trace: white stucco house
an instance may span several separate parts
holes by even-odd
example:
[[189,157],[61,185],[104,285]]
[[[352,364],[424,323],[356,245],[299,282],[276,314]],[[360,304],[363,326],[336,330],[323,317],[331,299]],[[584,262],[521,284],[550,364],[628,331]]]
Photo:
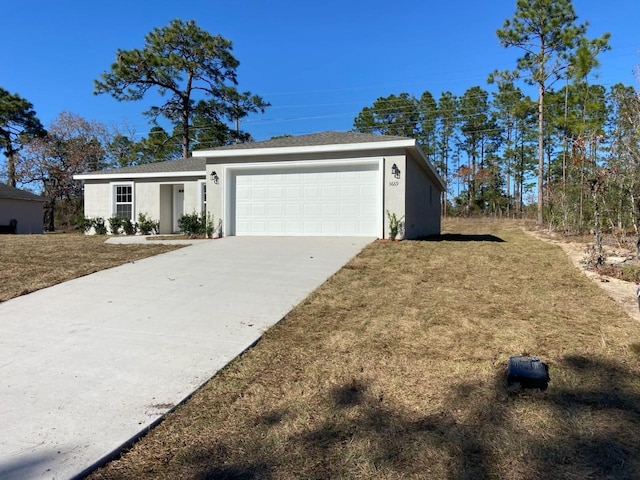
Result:
[[116,214],[136,220],[140,212],[159,222],[161,234],[178,231],[177,220],[181,214],[206,211],[212,215],[216,226],[221,219],[223,235],[369,236],[383,238],[388,236],[387,210],[404,220],[404,237],[409,239],[440,233],[440,197],[445,188],[442,180],[414,139],[358,133],[325,132],[194,151],[192,158],[82,174],[73,177],[84,182],[85,216],[108,218]]
[[43,210],[45,199],[30,192],[0,183],[0,231],[5,232],[9,232],[9,226],[12,220],[17,220],[15,232],[11,233],[24,234],[42,234],[44,229]]

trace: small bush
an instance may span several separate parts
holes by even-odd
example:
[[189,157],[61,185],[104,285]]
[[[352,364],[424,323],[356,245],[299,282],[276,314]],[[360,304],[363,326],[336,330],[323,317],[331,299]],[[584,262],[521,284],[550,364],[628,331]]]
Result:
[[101,217],[97,217],[93,219],[92,220],[92,225],[96,234],[99,235],[106,235],[107,233],[107,228],[105,222],[105,220]]
[[192,237],[196,237],[201,236],[207,238],[212,238],[214,231],[214,225],[213,216],[209,213],[202,212],[200,215],[194,212],[190,214],[183,214],[178,220],[178,226],[181,232],[186,235]]
[[213,233],[214,227],[213,218],[210,212],[206,214],[206,219],[205,221],[205,216],[203,211],[201,219],[204,221],[204,233],[206,238],[211,238]]
[[95,219],[94,219],[90,217],[80,217],[77,222],[77,227],[85,233],[88,233],[94,225]]
[[143,213],[138,214],[138,230],[141,235],[157,234],[159,230],[159,222],[153,220],[148,217]]
[[123,228],[123,223],[125,219],[123,217],[117,216],[112,216],[112,217],[108,219],[110,230],[112,234],[116,235],[120,234]]
[[205,223],[197,213],[194,212],[190,214],[184,214],[179,217],[178,222],[178,226],[181,232],[186,235],[191,237],[195,237],[200,235],[204,235],[205,231]]
[[134,221],[133,223],[129,218],[123,218],[121,223],[122,229],[125,235],[135,235],[137,231],[137,225]]

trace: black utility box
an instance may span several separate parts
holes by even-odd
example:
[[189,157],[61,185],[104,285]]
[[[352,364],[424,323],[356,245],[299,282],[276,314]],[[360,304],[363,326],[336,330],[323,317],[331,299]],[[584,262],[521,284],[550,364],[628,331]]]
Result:
[[519,384],[522,388],[537,388],[542,390],[546,390],[550,379],[548,371],[548,366],[537,357],[521,356],[513,356],[509,358],[507,373],[507,380],[509,385]]

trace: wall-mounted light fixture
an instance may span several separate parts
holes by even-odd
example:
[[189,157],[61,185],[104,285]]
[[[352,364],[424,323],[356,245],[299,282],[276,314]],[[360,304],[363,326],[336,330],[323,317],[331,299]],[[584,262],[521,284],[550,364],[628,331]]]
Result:
[[401,174],[400,170],[395,163],[394,163],[391,168],[391,171],[393,175],[396,179],[400,179],[400,174]]
[[217,171],[212,171],[210,177],[212,181],[216,184],[220,183],[219,182],[219,178],[216,172]]

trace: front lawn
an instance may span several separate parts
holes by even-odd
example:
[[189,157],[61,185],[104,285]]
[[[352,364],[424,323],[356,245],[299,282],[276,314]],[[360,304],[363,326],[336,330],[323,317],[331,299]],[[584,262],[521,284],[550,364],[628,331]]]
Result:
[[[640,478],[640,325],[628,318],[603,292],[572,265],[560,248],[525,235],[515,224],[480,221],[445,222],[447,235],[440,241],[375,242],[291,312],[252,349],[221,372],[120,459],[93,473],[90,479],[330,479],[549,479]],[[551,380],[548,391],[509,391],[504,374],[509,355],[528,354],[540,356],[550,365]]]
[[87,236],[79,234],[45,234],[43,235],[0,235],[0,302],[68,280],[101,270],[162,253],[179,248],[175,246],[150,243],[146,245],[115,245],[105,244],[106,236]]

